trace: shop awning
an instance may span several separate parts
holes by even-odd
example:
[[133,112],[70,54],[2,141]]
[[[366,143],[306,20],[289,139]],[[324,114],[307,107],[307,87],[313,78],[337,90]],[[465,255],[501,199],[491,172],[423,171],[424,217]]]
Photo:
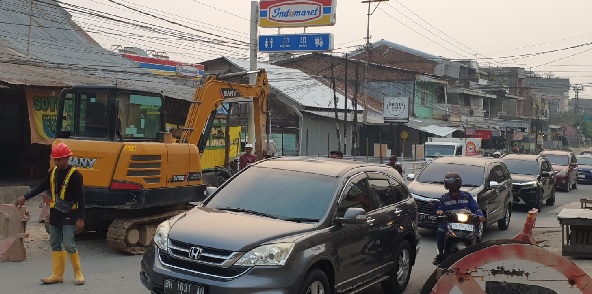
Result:
[[425,127],[420,128],[422,131],[433,134],[438,136],[445,137],[452,134],[453,132],[458,130],[459,129],[444,126],[430,125]]

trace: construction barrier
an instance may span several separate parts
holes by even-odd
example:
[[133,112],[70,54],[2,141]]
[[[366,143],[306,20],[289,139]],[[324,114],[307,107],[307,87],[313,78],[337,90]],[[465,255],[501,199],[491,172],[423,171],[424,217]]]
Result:
[[478,294],[482,293],[495,294],[519,293],[523,294],[534,293],[541,294],[562,293],[577,293],[592,294],[592,278],[570,260],[535,245],[532,233],[538,210],[531,210],[526,220],[523,231],[512,240],[498,240],[483,242],[467,248],[450,256],[434,271],[422,289],[420,294],[437,293],[457,293]]
[[10,261],[15,262],[24,260],[26,257],[26,251],[23,238],[29,238],[29,234],[26,231],[26,224],[29,219],[29,215],[24,207],[17,207],[13,204],[0,204],[0,262]]
[[533,235],[532,231],[535,225],[538,212],[538,210],[537,209],[533,209],[528,212],[528,214],[526,220],[524,224],[523,231],[514,237],[513,240],[519,241],[527,243],[536,245],[536,242],[533,236]]

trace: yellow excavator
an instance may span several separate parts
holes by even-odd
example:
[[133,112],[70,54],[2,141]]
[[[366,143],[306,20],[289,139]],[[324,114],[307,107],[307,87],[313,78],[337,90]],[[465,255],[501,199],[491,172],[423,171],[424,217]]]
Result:
[[[56,141],[64,142],[74,151],[69,163],[77,167],[84,177],[86,208],[86,227],[88,231],[107,230],[107,243],[112,249],[132,254],[141,254],[149,244],[159,223],[187,208],[189,203],[205,199],[205,186],[202,180],[201,157],[210,133],[217,109],[224,102],[253,101],[255,113],[255,148],[260,159],[266,154],[263,136],[267,125],[269,85],[265,69],[254,72],[244,72],[203,76],[195,92],[179,142],[173,142],[171,133],[165,131],[164,98],[162,94],[118,88],[114,86],[75,86],[62,91],[56,129]],[[249,74],[257,74],[256,83],[252,85],[230,82],[232,78],[243,77]]]

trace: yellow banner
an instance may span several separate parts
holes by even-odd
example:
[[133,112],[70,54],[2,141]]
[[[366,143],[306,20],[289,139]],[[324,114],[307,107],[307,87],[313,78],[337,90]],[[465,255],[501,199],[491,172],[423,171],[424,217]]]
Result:
[[59,96],[61,90],[55,90],[44,88],[39,88],[25,87],[25,93],[27,102],[31,134],[31,144],[38,144],[51,145],[55,137],[56,126]]

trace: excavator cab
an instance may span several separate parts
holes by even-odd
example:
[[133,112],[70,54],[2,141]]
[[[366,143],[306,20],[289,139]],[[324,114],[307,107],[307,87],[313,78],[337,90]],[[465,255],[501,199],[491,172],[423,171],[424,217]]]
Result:
[[163,107],[165,99],[160,95],[152,93],[124,89],[108,86],[103,87],[91,86],[76,86],[62,91],[57,126],[57,138],[66,138],[118,142],[156,142],[160,140],[165,129],[165,123]]

